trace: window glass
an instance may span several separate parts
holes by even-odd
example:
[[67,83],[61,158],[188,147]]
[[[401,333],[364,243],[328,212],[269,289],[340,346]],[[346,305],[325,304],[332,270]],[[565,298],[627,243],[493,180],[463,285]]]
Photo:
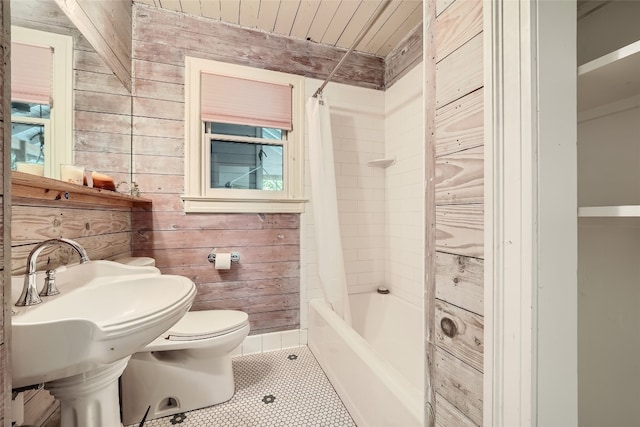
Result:
[[18,162],[37,164],[44,166],[45,156],[45,126],[40,124],[18,123],[12,121],[11,130],[12,128],[11,151],[11,169],[16,170]]
[[248,189],[271,191],[283,191],[283,150],[281,146],[236,142],[221,141],[213,139],[211,143],[211,177],[210,184],[211,188]]

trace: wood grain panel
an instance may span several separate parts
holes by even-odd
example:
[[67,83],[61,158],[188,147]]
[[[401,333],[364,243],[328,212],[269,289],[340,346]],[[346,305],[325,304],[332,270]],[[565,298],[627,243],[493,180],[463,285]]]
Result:
[[181,66],[134,59],[133,63],[134,67],[133,69],[134,77],[150,80],[180,84],[184,84],[184,65]]
[[[174,120],[184,120],[185,113],[184,102],[167,101],[148,98],[134,97],[133,102],[133,115],[140,117],[144,117],[165,119]],[[184,140],[182,140],[183,146],[184,144]]]
[[[75,32],[79,33],[77,29],[67,16],[58,6],[55,2],[48,0],[20,0],[11,2],[11,12],[12,24],[22,26],[29,28],[34,28],[34,25],[45,23],[58,28],[65,30],[64,34]],[[42,16],[47,16],[46,22],[43,22]]]
[[75,150],[79,151],[94,152],[100,152],[123,153],[129,155],[131,148],[131,139],[130,135],[124,134],[117,134],[98,132],[77,130],[74,132],[75,144]]
[[478,426],[468,418],[454,406],[441,396],[436,393],[436,403],[437,409],[436,414],[435,425],[439,427],[473,427]]
[[183,212],[164,212],[156,210],[152,212],[146,212],[140,213],[134,216],[134,227],[141,228],[146,224],[152,224],[154,230],[177,230],[181,229],[210,230],[246,230],[269,229],[298,229],[300,225],[300,214],[294,214],[186,214]]
[[128,95],[127,91],[120,82],[114,75],[110,75],[80,70],[75,70],[74,75],[74,89],[79,90],[83,90],[121,95]]
[[328,21],[329,24],[320,41],[324,44],[333,45],[337,42],[355,12],[358,8],[359,2],[352,1],[354,2],[340,2],[337,10],[332,19]]
[[435,1],[436,7],[436,15],[440,15],[443,12],[452,4],[457,0],[437,0]]
[[[168,195],[170,194],[179,195],[184,193],[184,175],[150,174],[136,174],[135,179],[139,186],[145,197],[150,197],[155,203],[154,194]],[[182,202],[176,199],[176,203],[183,208]]]
[[[437,345],[465,363],[481,372],[483,371],[484,335],[484,325],[482,317],[440,300],[436,300],[436,341]],[[451,325],[451,321],[455,327],[455,333],[452,337],[446,334],[453,332],[446,328]]]
[[82,111],[123,115],[131,115],[131,97],[126,95],[119,95],[90,91],[86,91],[74,90],[74,106],[76,111]]
[[90,2],[86,0],[55,0],[58,5],[87,39],[126,88],[130,91],[131,87],[131,14],[130,10],[133,4],[127,2]]
[[253,295],[246,297],[234,298],[227,294],[224,299],[207,300],[199,298],[198,301],[199,304],[205,304],[209,303],[225,307],[225,309],[232,309],[244,311],[251,316],[253,314],[275,312],[297,310],[299,306],[300,296],[298,292],[293,293],[270,295]]
[[422,25],[418,25],[412,33],[401,43],[388,54],[385,59],[385,89],[388,89],[414,67],[420,64],[423,59],[423,29]]
[[436,348],[435,374],[436,378],[436,392],[447,400],[463,414],[478,425],[482,425],[483,391],[483,384],[482,373],[471,367],[440,348]]
[[47,208],[40,206],[13,205],[12,210],[12,224],[11,237],[13,245],[19,245],[35,243],[47,239],[63,237],[74,239],[79,237],[131,231],[131,215],[129,210],[99,210],[60,208],[59,207]]
[[159,136],[170,138],[177,138],[184,137],[184,120],[172,120],[133,116],[132,120],[133,132],[134,135]]
[[457,204],[483,203],[484,199],[484,151],[482,146],[475,148],[440,157],[436,159],[435,179],[436,181],[436,205]]
[[134,173],[157,173],[180,174],[184,174],[184,158],[179,157],[167,156],[139,155],[134,157],[133,170]]
[[[113,178],[116,185],[123,179],[118,178],[117,173],[128,174],[130,170],[130,162],[131,158],[129,153],[97,153],[94,151],[84,151],[76,150],[74,156],[74,162],[88,169],[107,174]],[[123,180],[128,183],[129,179]]]
[[464,150],[477,147],[484,144],[484,139],[483,116],[484,112],[483,105],[483,89],[479,89],[437,110],[435,116],[435,141],[436,157],[442,156]]
[[231,269],[227,270],[218,270],[204,259],[200,265],[180,266],[174,266],[164,267],[161,269],[164,274],[172,274],[181,275],[189,278],[195,283],[212,283],[234,281],[248,281],[268,279],[273,279],[285,277],[299,277],[299,272],[300,266],[298,261],[282,262],[270,262],[250,264],[241,263],[234,263]]
[[265,229],[267,230],[205,230],[185,230],[167,231],[157,230],[141,232],[135,244],[135,249],[143,250],[148,249],[179,249],[185,247],[185,242],[189,242],[191,247],[215,247],[219,246],[232,247],[251,245],[286,245],[299,244],[299,230]]
[[283,277],[277,278],[233,281],[197,284],[198,294],[199,299],[206,300],[211,300],[225,298],[230,294],[234,298],[238,298],[249,297],[253,295],[272,295],[298,293],[299,289],[300,281],[298,277]]
[[[136,25],[134,35],[133,58],[183,66],[185,54],[203,58],[274,70],[323,79],[331,72],[335,64],[342,58],[344,50],[262,32],[220,24],[162,10],[136,5],[134,10]],[[334,81],[372,88],[382,88],[384,83],[384,64],[382,58],[355,52],[350,55],[336,74]],[[160,51],[167,51],[168,45],[174,52],[166,56]],[[146,42],[146,49],[137,46],[139,41]],[[180,38],[174,37],[179,33]]]
[[84,111],[76,111],[75,115],[74,130],[100,132],[120,134],[130,134],[131,130],[131,116],[127,115],[113,114],[108,114]]
[[[86,249],[90,259],[105,259],[112,258],[117,255],[130,252],[131,242],[131,232],[123,232],[119,233],[97,235],[85,237],[78,237],[74,239]],[[53,268],[70,263],[74,263],[78,261],[77,254],[67,247],[62,247],[44,251],[38,262],[38,269]],[[26,260],[28,255],[35,245],[21,245],[12,247],[12,266],[11,271],[13,275],[20,274],[24,274],[26,267]]]
[[101,74],[107,75],[111,75],[112,73],[111,69],[107,66],[99,55],[94,51],[87,51],[78,49],[74,47],[74,70],[78,70]]
[[436,65],[436,80],[437,84],[436,97],[436,108],[440,108],[454,101],[483,86],[483,38],[481,33],[445,58]]
[[483,205],[450,205],[448,206],[436,206],[436,250],[441,252],[478,258],[484,258],[484,237],[483,233],[484,227],[484,210]]
[[392,33],[378,32],[382,36],[377,40],[372,40],[371,46],[376,48],[375,54],[382,57],[386,57],[406,36],[407,32],[407,28],[412,29],[422,23],[422,1],[404,1],[396,11],[393,17],[385,23],[385,28],[392,29]]
[[480,315],[484,315],[484,293],[483,289],[484,273],[483,260],[439,252],[436,252],[435,260],[436,262],[436,297],[441,300],[446,301],[452,304]]
[[184,84],[178,84],[154,81],[152,80],[136,79],[135,85],[133,89],[135,97],[140,97],[165,100],[179,102],[184,102],[185,98],[184,93]]
[[436,19],[435,37],[436,49],[436,62],[440,62],[444,58],[463,45],[482,31],[482,0],[461,0],[456,1],[441,14]]
[[[183,158],[184,154],[184,138],[167,138],[155,136],[134,135],[132,139],[131,148],[133,151],[134,162],[137,155],[157,155],[168,154]],[[134,111],[135,109],[135,102],[134,100]]]
[[203,265],[203,261],[207,261],[207,257],[210,252],[223,253],[237,251],[240,255],[242,264],[270,263],[279,262],[300,261],[299,245],[269,245],[267,246],[245,246],[241,247],[233,246],[222,246],[198,248],[184,248],[179,251],[172,249],[162,249],[136,250],[136,256],[148,256],[154,258],[158,267],[161,268],[176,266]]

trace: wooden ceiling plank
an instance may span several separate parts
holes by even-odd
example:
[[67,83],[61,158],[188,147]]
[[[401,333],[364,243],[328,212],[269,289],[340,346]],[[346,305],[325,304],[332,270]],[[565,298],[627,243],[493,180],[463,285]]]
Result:
[[260,4],[260,8],[258,18],[257,28],[269,32],[273,32],[275,25],[276,19],[280,5],[280,0],[262,0]]
[[385,57],[409,34],[423,21],[422,10],[422,5],[418,5],[416,10],[413,11],[401,25],[397,27],[397,28],[375,53],[378,56]]
[[369,52],[366,48],[377,33],[383,27],[386,22],[394,13],[397,8],[401,4],[401,0],[392,0],[392,1],[381,14],[371,27],[367,32],[361,41],[358,45],[357,50],[362,51]]
[[153,0],[134,0],[135,3],[141,3],[153,6],[157,6],[156,2]]
[[320,42],[324,35],[340,4],[340,0],[322,0],[306,37],[315,42]]
[[368,52],[377,52],[391,36],[395,31],[399,27],[404,23],[411,14],[419,8],[420,17],[422,13],[422,3],[418,0],[404,0],[398,6],[393,13],[384,24],[384,25],[373,37],[365,47]]
[[360,4],[349,23],[338,40],[336,46],[349,49],[361,31],[380,4],[382,0],[363,0]]
[[221,10],[221,19],[222,21],[234,24],[239,24],[240,4],[240,0],[220,0]]
[[300,4],[290,35],[295,38],[302,39],[306,39],[308,31],[320,5],[320,2],[316,0],[303,0]]
[[202,16],[216,20],[220,20],[220,11],[221,7],[220,4],[220,0],[201,0],[201,12]]
[[162,8],[182,12],[182,10],[180,0],[158,0]]
[[196,16],[202,16],[200,4],[200,0],[180,0],[183,13],[187,13]]
[[342,1],[340,4],[321,41],[324,44],[334,46],[342,34],[352,18],[362,0],[357,1],[353,0],[349,1]]
[[241,0],[240,5],[240,15],[239,22],[241,26],[249,28],[256,28],[258,24],[258,16],[260,9],[260,0]]
[[280,7],[278,13],[274,27],[274,32],[278,34],[290,36],[294,21],[300,5],[300,0],[288,0],[280,3]]

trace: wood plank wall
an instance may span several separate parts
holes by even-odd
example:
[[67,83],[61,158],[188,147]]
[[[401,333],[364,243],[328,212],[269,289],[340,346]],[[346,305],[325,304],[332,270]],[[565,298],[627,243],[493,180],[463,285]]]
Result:
[[[137,234],[134,243],[134,254],[154,257],[163,272],[185,275],[196,282],[199,291],[192,309],[238,309],[249,313],[252,334],[299,328],[300,283],[299,214],[184,214],[180,196],[184,191],[184,56],[188,55],[289,72],[300,71],[323,72],[327,60],[318,57],[312,48],[301,50],[288,39],[220,24],[174,12],[135,5],[134,9],[133,56],[133,157],[135,178],[144,196],[153,200],[153,212],[136,216],[133,227],[150,222],[152,226]],[[241,258],[229,271],[217,271],[206,257],[214,249],[219,252],[239,251]],[[372,61],[357,72],[366,74],[368,69],[382,66],[380,61]],[[374,86],[382,85],[382,74],[377,72]]]
[[7,166],[10,160],[10,153],[6,153],[4,148],[10,140],[10,118],[6,117],[10,111],[10,86],[6,83],[10,81],[10,64],[9,60],[10,52],[10,3],[2,1],[0,5],[0,45],[2,49],[2,61],[0,65],[0,155],[3,159],[0,163],[0,214],[2,218],[2,227],[0,235],[0,285],[3,289],[0,293],[0,302],[2,309],[0,315],[0,423],[6,427],[11,425],[10,409],[11,395],[11,379],[9,367],[8,352],[10,336],[10,322],[4,320],[10,318],[9,305],[5,296],[10,294],[10,273],[6,266],[10,264],[10,225],[6,222],[10,220],[10,173]]
[[434,195],[435,281],[433,317],[435,347],[432,351],[433,388],[435,392],[435,424],[440,426],[463,425],[483,425],[483,257],[483,224],[484,220],[483,193],[483,63],[482,0],[437,1],[428,28],[432,42],[432,59],[435,63],[435,95],[431,103],[433,128]]
[[[74,45],[74,163],[112,176],[116,182],[123,182],[118,191],[127,192],[130,179],[131,161],[131,98],[129,93],[91,45],[53,0],[13,0],[11,18],[13,25],[72,36]],[[53,237],[65,237],[79,240],[87,249],[92,259],[103,259],[130,252],[132,238],[131,217],[129,209],[106,209],[68,205],[61,201],[48,203],[17,200],[13,203],[12,257],[11,270],[15,275],[24,271],[26,256],[36,242]],[[52,251],[51,265],[66,262],[72,254],[67,250]]]
[[55,0],[60,8],[88,40],[100,57],[113,71],[127,91],[131,92],[131,21],[132,2],[127,0],[96,1],[92,0]]
[[129,190],[131,163],[131,95],[87,40],[59,8],[54,0],[13,0],[11,16],[13,25],[43,31],[72,36],[74,46],[74,100],[74,163],[99,172],[112,176],[117,183],[121,183],[119,190],[125,192]]

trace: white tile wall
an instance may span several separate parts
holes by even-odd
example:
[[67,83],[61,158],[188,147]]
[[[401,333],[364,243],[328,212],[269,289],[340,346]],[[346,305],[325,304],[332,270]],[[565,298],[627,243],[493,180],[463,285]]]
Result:
[[422,66],[417,66],[385,92],[385,156],[396,158],[396,163],[385,170],[385,228],[386,234],[385,257],[385,283],[394,294],[422,308],[424,289],[424,232],[425,228],[424,195],[424,146],[423,79]]
[[[385,92],[332,83],[327,86],[324,93],[331,110],[337,188],[343,248],[349,293],[371,290],[383,284],[403,298],[417,305],[422,306],[424,250],[424,198],[422,187],[424,176],[424,156],[422,82],[422,67],[418,66]],[[310,202],[301,218],[301,329],[307,329],[308,300],[323,296],[318,279],[312,208]],[[367,162],[395,155],[398,163],[386,169],[371,167]],[[305,82],[307,97],[311,96],[322,82],[308,78]],[[307,157],[306,196],[310,195]]]

